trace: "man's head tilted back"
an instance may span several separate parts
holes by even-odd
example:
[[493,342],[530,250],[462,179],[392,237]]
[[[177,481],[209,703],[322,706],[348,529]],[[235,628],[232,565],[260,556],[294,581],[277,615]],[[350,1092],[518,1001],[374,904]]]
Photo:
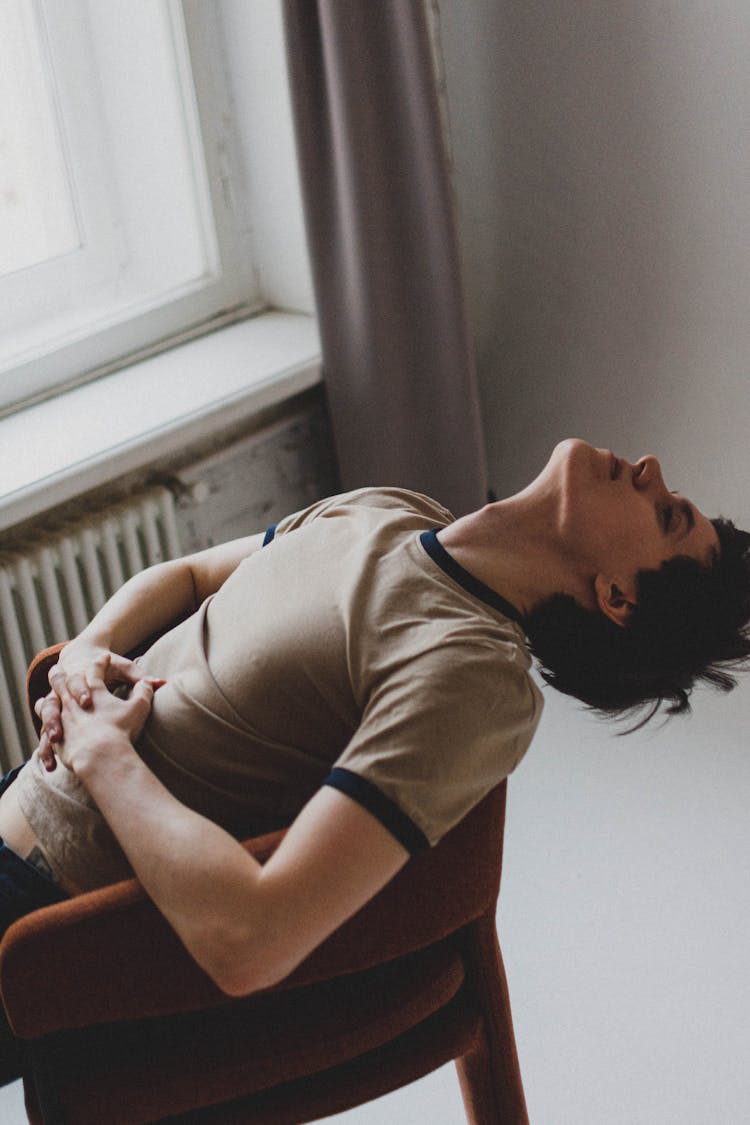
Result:
[[747,663],[750,653],[750,535],[723,518],[709,520],[687,498],[666,488],[657,459],[648,455],[633,464],[579,441],[558,445],[549,464],[565,481],[564,535],[587,562],[592,580],[590,604],[560,592],[532,607],[523,623],[546,682],[608,715],[626,714],[646,705],[645,723],[665,703],[669,715],[689,710],[689,693],[699,680],[728,692],[736,683],[731,671]]

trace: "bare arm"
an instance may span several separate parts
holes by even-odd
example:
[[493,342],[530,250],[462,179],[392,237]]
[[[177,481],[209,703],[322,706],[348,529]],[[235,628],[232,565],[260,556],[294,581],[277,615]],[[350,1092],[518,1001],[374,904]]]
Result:
[[262,533],[213,547],[198,553],[155,565],[139,573],[125,583],[97,614],[76,640],[120,654],[127,653],[148,637],[163,630],[175,621],[192,612],[211,594],[216,592],[241,562],[261,548],[264,537]]
[[[152,566],[131,578],[109,600],[77,638],[65,647],[50,674],[52,692],[37,704],[37,712],[42,721],[41,756],[49,770],[55,767],[54,746],[63,738],[59,698],[63,686],[85,707],[90,705],[88,676],[96,663],[106,682],[135,683],[144,676],[136,664],[124,655],[148,638],[193,612],[205,598],[216,591],[243,560],[262,547],[263,537],[262,533],[226,543],[192,555]],[[100,662],[105,653],[109,658],[103,668]]]
[[65,693],[63,714],[66,736],[62,757],[84,783],[116,835],[140,881],[192,955],[225,993],[244,995],[282,980],[306,955],[383,887],[408,859],[408,852],[372,815],[344,794],[324,786],[301,811],[275,855],[263,867],[221,828],[177,802],[142,762],[130,744],[150,707],[151,687],[140,682],[127,702],[112,697],[101,680],[92,684],[93,709],[86,711]]

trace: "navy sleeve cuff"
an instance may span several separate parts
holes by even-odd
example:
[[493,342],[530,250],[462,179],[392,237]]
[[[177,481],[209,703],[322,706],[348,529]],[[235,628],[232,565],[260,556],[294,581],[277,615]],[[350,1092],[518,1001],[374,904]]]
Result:
[[337,789],[356,801],[370,812],[412,855],[430,848],[429,841],[419,827],[388,797],[373,784],[357,774],[342,767],[335,767],[323,783]]
[[262,545],[264,547],[273,541],[275,534],[277,525],[275,524],[269,526],[266,530]]

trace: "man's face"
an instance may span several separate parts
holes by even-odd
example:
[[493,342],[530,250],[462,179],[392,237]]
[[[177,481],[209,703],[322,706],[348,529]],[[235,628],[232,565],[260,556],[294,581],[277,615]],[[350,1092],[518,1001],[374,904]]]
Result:
[[624,589],[632,590],[638,570],[658,569],[662,563],[676,556],[688,556],[708,567],[719,554],[719,539],[709,519],[681,494],[671,492],[665,485],[658,460],[649,454],[632,463],[611,453],[574,439],[563,443],[556,448],[550,463],[559,475],[561,490],[561,517],[564,537],[594,574],[604,574]]

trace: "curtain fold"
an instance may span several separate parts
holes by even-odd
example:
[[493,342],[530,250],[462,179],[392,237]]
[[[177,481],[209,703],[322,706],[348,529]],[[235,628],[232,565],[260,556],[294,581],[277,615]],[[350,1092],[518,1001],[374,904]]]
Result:
[[284,0],[284,18],[299,167],[322,344],[324,373],[342,488],[394,484],[430,494],[460,515],[484,503],[487,489],[486,464],[473,355],[465,312],[455,219],[425,9],[421,0]]

